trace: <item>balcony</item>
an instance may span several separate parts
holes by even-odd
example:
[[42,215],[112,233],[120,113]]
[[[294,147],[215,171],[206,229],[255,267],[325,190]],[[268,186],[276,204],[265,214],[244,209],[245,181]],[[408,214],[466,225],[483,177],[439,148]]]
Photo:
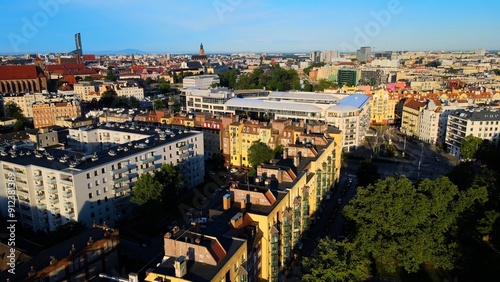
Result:
[[75,214],[74,210],[66,210],[64,214],[65,214],[65,216],[69,218],[73,218],[75,215]]
[[72,193],[71,190],[67,190],[62,192],[62,197],[66,199],[68,199],[72,197]]
[[179,149],[177,150],[181,151],[189,149],[189,144],[186,144],[177,148]]
[[49,177],[51,178],[47,178],[46,182],[49,184],[55,184],[56,182],[56,178],[54,177]]
[[64,206],[66,209],[70,209],[74,207],[72,206],[74,206],[72,202],[66,202],[65,201]]
[[42,176],[41,173],[34,173],[33,179],[36,181],[38,181],[42,180]]
[[113,175],[119,174],[121,173],[128,172],[129,168],[127,165],[121,168],[110,171],[110,174]]
[[49,201],[50,202],[48,203],[55,204],[59,203],[59,198],[50,198]]
[[48,193],[51,194],[55,194],[59,191],[58,190],[56,186],[50,186],[48,189]]
[[153,162],[155,159],[154,157],[150,157],[142,160],[140,160],[140,164],[145,164]]
[[114,185],[122,182],[129,181],[129,177],[128,176],[124,176],[126,177],[122,177],[117,179],[113,179],[112,178],[111,183]]
[[45,200],[46,196],[45,198],[45,194],[41,193],[43,194],[37,194],[36,199],[40,201]]
[[16,191],[18,195],[22,195],[28,197],[29,195],[29,194],[28,190],[22,189],[21,190],[19,186],[18,186]]
[[40,210],[45,210],[47,209],[47,205],[44,203],[41,202],[37,203],[37,208]]
[[26,172],[22,171],[15,171],[14,174],[19,177],[24,177],[28,176],[26,174]]
[[59,182],[62,184],[66,185],[73,186],[73,180],[70,178],[66,178],[68,179],[61,179]]
[[25,205],[29,207],[30,205],[30,203],[29,198],[25,197],[18,197],[18,202],[21,204]]
[[130,190],[128,189],[130,189],[128,185],[124,186],[118,187],[113,187],[113,191],[116,193],[125,192]]
[[53,216],[57,216],[55,215],[60,214],[60,209],[56,207],[54,208],[52,208],[51,211]]
[[141,175],[143,173],[145,173],[156,170],[156,166],[152,165],[154,166],[150,166],[145,168],[141,168],[140,171]]

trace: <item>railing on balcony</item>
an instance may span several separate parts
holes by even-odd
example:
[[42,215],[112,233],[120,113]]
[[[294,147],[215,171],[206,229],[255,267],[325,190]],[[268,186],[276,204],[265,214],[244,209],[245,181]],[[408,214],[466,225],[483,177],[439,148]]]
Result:
[[47,205],[45,203],[41,202],[40,202],[38,203],[37,204],[37,208],[40,210],[45,210],[47,209]]
[[116,184],[130,180],[129,179],[128,175],[117,179],[113,179],[111,180],[112,184]]
[[112,170],[110,172],[111,175],[114,175],[126,172],[128,172],[129,168],[128,166],[124,166],[124,167],[118,169]]
[[55,216],[59,214],[60,214],[60,209],[56,207],[55,209],[54,207],[51,211],[53,216]]
[[54,186],[49,186],[48,191],[48,193],[53,194],[57,193],[58,191],[58,189]]
[[38,181],[42,179],[42,177],[41,173],[34,173],[33,179],[36,181]]
[[62,194],[63,198],[66,198],[67,199],[72,197],[72,192],[69,190],[65,190],[67,191],[63,191]]
[[66,210],[65,212],[65,216],[71,218],[72,218],[76,215],[75,214],[74,210]]
[[154,161],[155,159],[154,157],[150,157],[142,160],[140,160],[140,164],[146,164]]
[[45,197],[46,199],[45,194],[41,193],[43,194],[38,194],[36,197],[37,200],[41,200],[40,201],[45,199]]
[[49,201],[50,202],[48,203],[55,204],[59,203],[59,198],[50,198]]
[[71,202],[66,202],[65,201],[64,206],[66,209],[70,209],[73,208],[73,203]]
[[56,178],[54,177],[50,178],[47,178],[46,182],[50,184],[55,184],[56,182]]
[[142,168],[140,169],[140,173],[146,173],[152,171],[156,169],[156,166],[153,165],[145,168]]
[[67,178],[65,179],[61,179],[60,182],[61,184],[73,186],[73,180],[71,178]]
[[19,177],[24,177],[28,176],[26,174],[26,172],[20,171],[15,171],[14,174]]

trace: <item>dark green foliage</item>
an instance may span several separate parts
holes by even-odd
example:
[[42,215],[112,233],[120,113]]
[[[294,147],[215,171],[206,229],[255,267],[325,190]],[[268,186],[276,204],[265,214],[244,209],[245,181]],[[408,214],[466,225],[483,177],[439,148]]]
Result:
[[367,186],[367,185],[375,183],[376,180],[380,178],[377,167],[376,166],[371,160],[372,159],[366,159],[361,162],[361,163],[357,170],[357,174],[358,184],[360,186]]
[[264,143],[260,142],[254,142],[250,147],[248,150],[248,161],[253,168],[256,168],[259,164],[268,162],[272,159],[273,159],[275,155],[272,149]]

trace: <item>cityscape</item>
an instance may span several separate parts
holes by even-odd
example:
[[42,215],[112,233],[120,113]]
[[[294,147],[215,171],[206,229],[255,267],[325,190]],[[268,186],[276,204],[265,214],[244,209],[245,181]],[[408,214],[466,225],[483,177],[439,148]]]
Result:
[[496,4],[462,6],[452,2],[410,1],[405,0],[336,2],[252,1],[227,0],[174,2],[153,0],[147,3],[45,0],[31,3],[7,3],[0,50],[0,281],[215,281],[498,281],[500,267],[500,41],[494,35]]

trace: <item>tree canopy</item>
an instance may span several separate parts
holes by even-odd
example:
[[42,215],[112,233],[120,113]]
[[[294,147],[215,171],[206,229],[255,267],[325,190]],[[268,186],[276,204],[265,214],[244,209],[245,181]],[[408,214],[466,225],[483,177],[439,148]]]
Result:
[[471,133],[470,135],[466,136],[462,142],[460,148],[460,154],[462,158],[470,160],[475,158],[476,153],[480,147],[483,141],[481,138],[473,136]]
[[457,231],[457,221],[463,212],[470,208],[476,202],[484,202],[488,196],[485,187],[474,187],[462,192],[447,177],[442,177],[435,180],[424,179],[419,184],[413,184],[405,177],[394,178],[389,177],[383,180],[378,180],[375,184],[358,188],[358,198],[352,200],[344,209],[344,215],[355,222],[357,229],[357,233],[354,240],[362,250],[371,254],[378,263],[388,272],[395,272],[398,266],[409,272],[417,272],[423,263],[430,263],[437,268],[452,269],[460,254],[458,245],[456,241]]
[[163,100],[159,99],[155,99],[153,102],[153,108],[156,110],[165,109],[166,107],[166,106]]
[[304,275],[302,281],[310,282],[321,281],[364,281],[370,276],[370,261],[367,256],[367,255],[357,250],[355,244],[347,241],[338,241],[325,238],[325,239],[320,240],[318,247],[318,255],[311,258],[304,258],[303,264],[307,267],[310,268],[312,273]]
[[175,198],[174,196],[178,194],[178,190],[183,183],[183,177],[180,172],[179,167],[169,164],[163,163],[160,170],[156,171],[154,175],[154,179],[160,183],[163,186],[162,197],[166,203]]
[[370,160],[372,159],[366,159],[361,162],[359,168],[358,166],[357,173],[358,185],[361,186],[365,186],[371,184],[373,184],[376,180],[380,178],[380,175],[379,175],[377,166]]
[[223,87],[227,87],[232,89],[236,89],[236,85],[238,74],[238,70],[236,69],[232,69],[230,70],[219,74],[219,78],[220,82],[219,85]]
[[268,146],[264,143],[259,141],[260,142],[254,142],[250,147],[248,150],[248,161],[253,168],[255,168],[261,163],[266,163],[270,161],[275,155],[274,151]]
[[272,68],[269,72],[265,72],[259,68],[250,73],[241,74],[235,86],[236,89],[261,89],[265,87],[267,90],[280,91],[288,91],[293,89],[300,90],[300,80],[297,72],[293,69],[289,70],[284,69],[278,66]]
[[114,81],[118,78],[115,76],[114,69],[112,66],[108,66],[107,71],[107,73],[105,77],[106,80]]

